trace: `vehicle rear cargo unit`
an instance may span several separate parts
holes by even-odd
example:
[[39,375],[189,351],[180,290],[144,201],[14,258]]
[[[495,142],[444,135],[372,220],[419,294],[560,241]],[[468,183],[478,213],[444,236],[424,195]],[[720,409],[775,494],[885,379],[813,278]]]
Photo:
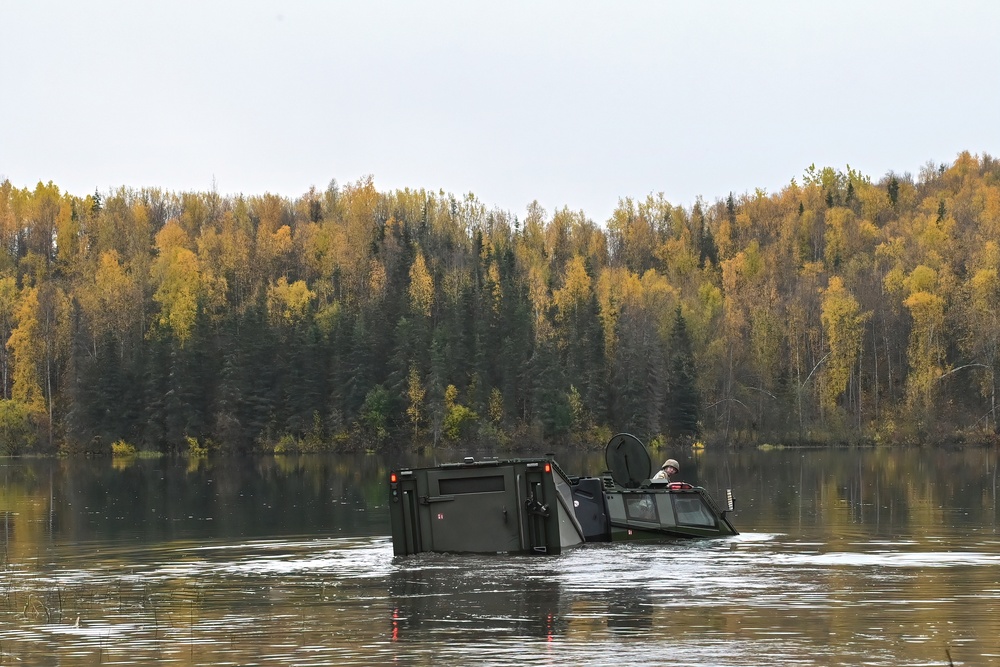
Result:
[[573,509],[573,500],[569,482],[550,459],[542,459],[474,461],[470,456],[464,462],[427,468],[405,469],[392,473],[390,480],[390,511],[394,552],[398,555],[422,552],[525,553],[559,554],[563,548],[584,542],[586,538]]

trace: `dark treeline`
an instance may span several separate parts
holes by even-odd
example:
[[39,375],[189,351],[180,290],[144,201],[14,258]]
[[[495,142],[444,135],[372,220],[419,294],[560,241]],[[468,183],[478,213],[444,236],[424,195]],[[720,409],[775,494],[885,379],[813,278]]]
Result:
[[422,446],[443,441],[509,444],[514,438],[601,444],[615,431],[631,431],[645,440],[907,442],[930,438],[991,439],[997,431],[995,408],[1000,338],[1000,161],[963,153],[950,165],[927,165],[917,177],[889,173],[876,183],[854,170],[812,169],[774,195],[761,191],[681,208],[658,196],[623,200],[603,226],[568,208],[549,213],[532,204],[523,218],[487,207],[474,197],[408,190],[379,193],[371,179],[309,192],[297,199],[122,189],[80,197],[64,193],[53,183],[22,189],[0,183],[0,400],[0,446],[6,451],[110,451],[113,443],[160,451],[278,451]]

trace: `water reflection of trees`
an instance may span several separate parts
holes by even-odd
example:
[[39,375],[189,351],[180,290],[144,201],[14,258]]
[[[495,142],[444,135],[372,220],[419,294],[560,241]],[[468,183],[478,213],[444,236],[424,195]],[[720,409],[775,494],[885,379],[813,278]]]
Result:
[[358,455],[332,457],[269,457],[201,460],[197,466],[188,466],[185,459],[137,459],[126,464],[108,459],[87,460],[11,459],[3,465],[4,484],[0,493],[0,513],[7,512],[6,533],[0,524],[0,537],[11,550],[19,543],[29,549],[52,540],[132,539],[161,540],[232,536],[246,537],[299,534],[389,534],[386,492],[387,467],[379,457]]
[[962,524],[977,526],[996,524],[996,494],[993,480],[996,474],[996,453],[985,449],[951,450],[930,448],[904,449],[883,448],[850,450],[789,450],[767,453],[733,453],[734,466],[744,471],[736,492],[746,501],[752,501],[751,510],[756,518],[768,524],[799,525],[803,527],[819,527],[831,534],[843,530],[854,533],[862,523],[877,535],[922,532],[928,527],[952,528]]
[[[115,466],[108,460],[9,460],[4,464],[0,508],[6,517],[0,531],[9,558],[18,543],[27,545],[48,539],[86,540],[98,535],[109,540],[127,536],[153,540],[208,536],[256,536],[302,534],[388,534],[386,481],[389,469],[401,465],[424,465],[460,459],[466,452],[437,452],[422,458],[365,455],[264,457],[240,459],[204,459],[195,467],[165,457]],[[997,452],[990,449],[950,449],[914,448],[749,450],[665,453],[681,460],[683,479],[704,486],[721,502],[728,487],[737,498],[736,524],[741,528],[777,526],[834,534],[856,532],[861,525],[878,536],[921,532],[934,525],[948,529],[963,525],[997,527]],[[599,475],[606,466],[601,452],[557,451],[559,464],[570,474]]]

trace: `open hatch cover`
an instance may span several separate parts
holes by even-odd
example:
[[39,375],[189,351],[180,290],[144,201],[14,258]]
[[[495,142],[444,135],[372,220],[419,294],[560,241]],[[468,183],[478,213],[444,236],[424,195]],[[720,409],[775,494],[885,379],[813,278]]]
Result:
[[612,437],[606,447],[606,463],[614,481],[618,485],[625,488],[638,488],[642,482],[650,478],[652,464],[648,453],[642,442],[632,434],[621,433]]

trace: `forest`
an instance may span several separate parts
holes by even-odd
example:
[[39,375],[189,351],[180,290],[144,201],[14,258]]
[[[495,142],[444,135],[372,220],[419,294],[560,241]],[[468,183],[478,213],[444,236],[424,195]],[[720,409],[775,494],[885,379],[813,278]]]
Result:
[[888,173],[876,181],[850,168],[810,167],[775,194],[762,190],[679,206],[659,195],[620,199],[610,219],[599,223],[568,207],[550,212],[533,203],[520,215],[490,207],[475,196],[416,190],[379,191],[371,176],[289,197],[123,188],[79,196],[41,182],[32,188],[0,183],[0,403],[0,454],[109,453],[117,448],[162,453],[235,453],[415,449],[454,442],[506,447],[526,441],[582,446],[602,445],[613,432],[628,431],[647,442],[715,445],[993,443],[997,440],[996,377],[1000,364],[1000,161],[964,152],[951,164],[927,164],[917,175]]

